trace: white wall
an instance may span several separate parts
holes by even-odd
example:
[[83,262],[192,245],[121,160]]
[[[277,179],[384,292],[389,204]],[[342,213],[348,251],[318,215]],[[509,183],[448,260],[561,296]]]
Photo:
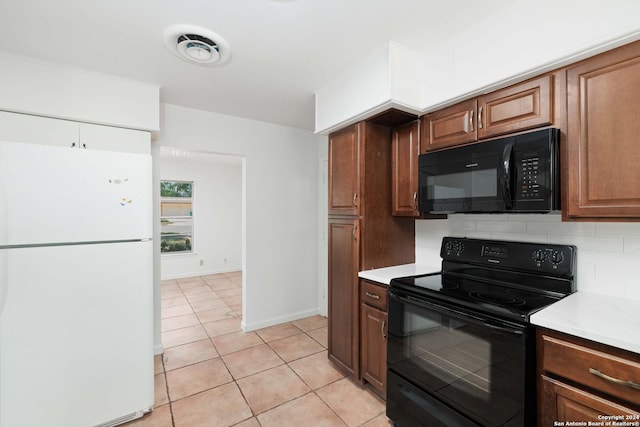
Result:
[[322,136],[318,145],[319,169],[318,193],[319,191],[319,226],[318,230],[319,242],[319,246],[318,295],[320,314],[324,316],[328,316],[328,223],[328,137]]
[[[177,254],[164,254],[161,258],[161,280],[242,270],[242,160],[238,158],[222,158],[201,153],[185,152],[178,150],[171,150],[158,158],[161,180],[193,181],[193,217],[194,224],[193,253]],[[170,151],[175,151],[173,156]]]
[[434,271],[440,268],[439,250],[442,237],[446,235],[475,238],[569,244],[577,246],[577,277],[576,282],[578,291],[585,291],[622,297],[632,300],[640,301],[640,276],[638,272],[638,264],[640,260],[640,223],[615,223],[561,222],[560,214],[515,215],[511,214],[489,215],[477,215],[453,214],[446,220],[416,220],[416,262],[436,267]]
[[36,60],[0,52],[0,110],[3,110],[119,127],[153,131],[159,129],[159,86],[69,66]]
[[[413,50],[392,41],[368,54],[348,69],[316,90],[316,133],[327,133],[371,116],[391,106],[408,112],[420,114],[432,111],[473,96],[491,91],[627,43],[640,39],[640,2],[633,0],[518,0],[469,26],[461,33],[432,45],[425,39],[423,50]],[[425,16],[425,25],[429,25],[430,16]]]
[[512,3],[510,7],[502,9],[485,19],[472,24],[462,32],[423,53],[423,82],[420,108],[424,111],[432,111],[461,99],[486,92],[562,66],[640,38],[640,2],[633,0],[562,0],[520,0]]
[[250,330],[319,313],[318,288],[319,273],[318,200],[319,155],[318,145],[324,138],[307,131],[171,105],[161,104],[161,129],[157,143],[190,151],[237,155],[245,159],[244,179],[245,205],[243,256],[243,328]]

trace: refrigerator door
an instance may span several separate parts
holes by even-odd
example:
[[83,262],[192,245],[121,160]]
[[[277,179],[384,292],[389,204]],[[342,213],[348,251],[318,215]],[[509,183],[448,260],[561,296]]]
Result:
[[115,425],[140,415],[154,404],[152,262],[152,242],[137,242],[68,246],[3,249],[8,265],[8,286],[4,308],[0,316],[0,425],[9,427],[86,427],[100,425]]
[[20,245],[36,245],[56,243],[111,241],[148,238],[152,237],[152,206],[151,155],[79,149],[23,143],[0,142],[0,247]]

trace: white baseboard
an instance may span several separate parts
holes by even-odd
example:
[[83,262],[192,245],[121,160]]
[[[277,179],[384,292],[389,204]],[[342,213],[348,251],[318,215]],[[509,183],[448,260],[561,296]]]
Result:
[[277,325],[282,323],[289,322],[312,316],[320,314],[320,311],[317,307],[316,309],[308,310],[290,314],[288,315],[264,320],[250,323],[246,323],[244,319],[241,323],[242,330],[245,332],[248,332],[267,327]]
[[162,344],[156,344],[158,345],[154,345],[154,355],[160,355],[163,353],[164,349]]
[[161,277],[161,280],[169,280],[185,278],[198,276],[202,276],[215,274],[228,273],[239,271],[243,271],[241,267],[235,267],[237,268],[232,268],[216,270],[201,271],[189,273],[185,273],[170,275],[165,276]]

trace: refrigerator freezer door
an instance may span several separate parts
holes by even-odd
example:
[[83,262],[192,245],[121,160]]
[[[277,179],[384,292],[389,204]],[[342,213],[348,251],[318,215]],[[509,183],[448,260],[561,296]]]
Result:
[[152,208],[151,159],[150,155],[76,149],[23,143],[0,142],[0,246],[122,240],[148,238],[152,237]]
[[152,407],[154,399],[152,254],[152,242],[112,243],[91,245],[3,249],[8,262],[8,285],[4,309],[0,315],[0,425],[9,427],[86,427],[100,425],[121,417],[131,417]]

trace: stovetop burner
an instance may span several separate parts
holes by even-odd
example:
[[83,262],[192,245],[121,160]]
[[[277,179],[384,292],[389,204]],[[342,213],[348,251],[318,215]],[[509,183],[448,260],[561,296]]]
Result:
[[524,299],[503,293],[485,292],[480,292],[474,291],[469,293],[471,297],[480,301],[504,306],[522,306],[526,304],[526,302]]
[[445,273],[432,273],[432,274],[393,279],[391,286],[412,292],[424,297],[437,299],[455,305],[461,305],[510,319],[527,322],[530,315],[561,298],[553,293],[523,289],[512,287],[505,283],[494,283],[487,281],[461,277]]

